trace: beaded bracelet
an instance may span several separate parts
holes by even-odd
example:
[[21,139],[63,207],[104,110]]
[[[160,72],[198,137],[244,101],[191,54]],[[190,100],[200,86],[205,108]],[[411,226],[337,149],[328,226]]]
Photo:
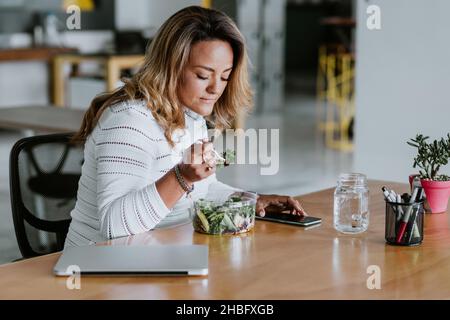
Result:
[[185,181],[180,172],[179,165],[177,164],[174,169],[175,170],[175,174],[178,181],[183,190],[189,194],[194,190],[194,185],[191,186],[193,187],[189,187],[187,183]]

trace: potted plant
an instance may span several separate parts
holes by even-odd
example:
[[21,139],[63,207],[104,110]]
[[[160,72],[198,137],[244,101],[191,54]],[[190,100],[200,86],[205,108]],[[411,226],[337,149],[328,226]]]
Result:
[[428,142],[429,137],[418,134],[415,139],[412,139],[407,143],[411,146],[416,147],[418,152],[414,160],[413,168],[418,167],[421,180],[421,183],[431,209],[432,213],[438,213],[447,211],[448,200],[450,196],[450,177],[447,175],[438,173],[441,167],[448,164],[450,157],[450,134],[447,134],[447,138],[442,138],[439,140],[435,140],[432,142]]

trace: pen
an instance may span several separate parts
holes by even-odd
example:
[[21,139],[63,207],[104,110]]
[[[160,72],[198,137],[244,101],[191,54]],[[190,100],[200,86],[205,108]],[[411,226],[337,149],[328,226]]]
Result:
[[407,224],[411,214],[411,212],[413,208],[412,204],[414,203],[418,193],[418,188],[414,188],[413,193],[411,197],[409,202],[410,206],[408,206],[408,207],[402,218],[400,222],[399,229],[396,240],[397,243],[401,243],[401,239],[403,238]]
[[[398,197],[394,190],[391,190],[389,191],[392,199],[394,199],[394,202],[400,203],[402,202],[398,200]],[[397,220],[400,220],[401,216],[403,213],[402,209],[400,205],[398,205],[396,206],[397,212]]]
[[[396,202],[396,198],[393,198],[388,190],[384,185],[382,188],[382,191],[384,195],[386,201],[391,202]],[[394,206],[392,206],[393,209],[395,214],[397,218],[398,216],[397,208]]]
[[[409,236],[408,243],[410,243],[412,239],[413,235],[415,238],[420,237],[420,232],[416,222],[417,217],[419,213],[419,209],[418,207],[415,211],[415,213],[411,218],[413,223],[412,226],[412,233],[410,230]],[[418,190],[417,201],[418,202],[422,201],[424,193],[424,189],[422,187],[418,187],[419,191]]]
[[[397,208],[398,212],[397,219],[398,222],[400,220],[403,214],[403,212],[402,205],[398,205]],[[400,195],[397,194],[397,200],[396,198],[397,203],[402,203],[402,199]]]
[[419,186],[418,188],[417,186],[418,192],[416,198],[416,202],[420,202],[422,199],[424,195],[424,190],[423,188]]
[[408,239],[407,243],[410,244],[413,238],[413,234],[415,238],[416,237],[420,237],[420,234],[415,220],[416,220],[418,214],[419,208],[415,208],[411,216],[411,218],[412,222],[410,222],[410,226],[408,226],[407,235]]
[[397,195],[394,190],[389,190],[390,193],[392,198],[396,199],[397,197]]
[[396,198],[392,197],[391,193],[388,190],[384,185],[382,188],[383,195],[384,193],[385,199],[386,199],[391,202],[396,202]]

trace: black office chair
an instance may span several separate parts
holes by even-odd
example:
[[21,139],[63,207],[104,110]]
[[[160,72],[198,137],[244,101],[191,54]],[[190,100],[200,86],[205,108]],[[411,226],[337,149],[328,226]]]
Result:
[[23,257],[28,258],[62,250],[71,220],[70,213],[75,204],[78,187],[78,181],[81,175],[81,168],[83,161],[83,151],[81,146],[71,144],[70,140],[73,134],[51,134],[47,135],[29,137],[21,139],[13,146],[10,156],[10,182],[11,204],[15,231],[19,247]]

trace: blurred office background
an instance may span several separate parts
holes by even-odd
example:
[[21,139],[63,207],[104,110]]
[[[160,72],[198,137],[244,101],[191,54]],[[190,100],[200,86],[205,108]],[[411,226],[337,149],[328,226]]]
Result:
[[[94,95],[121,85],[121,77],[131,76],[157,29],[171,14],[188,5],[201,5],[223,10],[235,20],[247,40],[252,67],[251,79],[255,94],[255,106],[251,114],[237,122],[239,127],[279,129],[279,170],[275,175],[263,176],[259,171],[265,164],[237,165],[221,170],[217,175],[222,181],[238,187],[263,193],[298,195],[334,186],[339,173],[355,171],[367,174],[369,178],[406,182],[412,170],[413,151],[405,142],[419,131],[434,137],[444,136],[449,128],[450,111],[445,94],[450,78],[448,59],[450,47],[445,40],[450,30],[450,2],[445,0],[272,0],[42,0],[0,0],[0,109],[45,107],[85,110]],[[23,136],[42,132],[10,128],[0,117],[0,264],[20,257],[16,242],[11,214],[9,184],[9,154],[13,143]],[[74,3],[81,9],[80,30],[69,30],[66,22],[69,16],[65,9]],[[370,30],[366,23],[369,16],[366,10],[369,5],[377,5],[381,10],[381,30]]]

